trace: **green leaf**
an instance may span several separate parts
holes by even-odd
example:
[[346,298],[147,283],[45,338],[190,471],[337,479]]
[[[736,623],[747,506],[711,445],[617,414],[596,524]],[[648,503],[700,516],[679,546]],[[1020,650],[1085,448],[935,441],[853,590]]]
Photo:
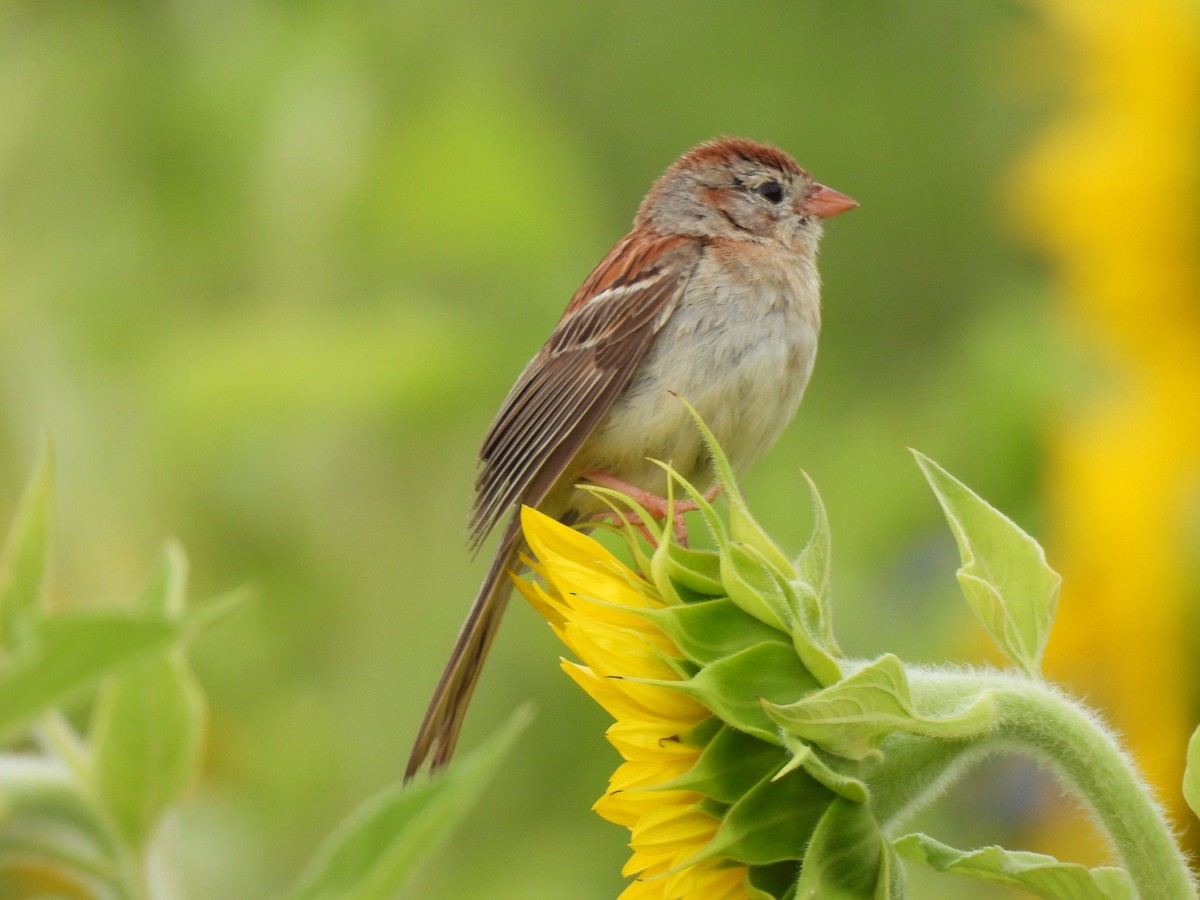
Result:
[[40,449],[33,473],[26,487],[0,555],[0,648],[15,651],[24,646],[41,612],[49,561],[49,542],[51,522],[52,475],[53,463],[49,443],[45,442]]
[[966,708],[954,714],[932,717],[923,716],[915,710],[903,663],[888,653],[843,680],[788,705],[780,705],[764,700],[762,705],[770,718],[788,731],[817,745],[835,755],[854,760],[883,756],[879,747],[887,737],[898,732],[948,739],[961,738],[983,733],[993,725],[995,717],[990,696],[983,692],[973,698]]
[[186,587],[188,568],[186,555],[181,545],[175,539],[168,539],[164,544],[147,580],[135,604],[136,608],[148,613],[181,614],[185,608]]
[[695,698],[728,724],[774,744],[779,744],[778,730],[760,701],[763,697],[786,705],[818,689],[819,684],[801,664],[789,645],[771,642],[759,644],[705,666],[689,681],[643,681],[665,687],[680,690]]
[[758,892],[750,894],[751,900],[794,900],[795,885],[800,867],[799,860],[786,860],[769,866],[756,866],[748,868],[747,883]]
[[867,803],[869,798],[869,793],[866,783],[857,778],[839,772],[823,759],[811,745],[796,736],[784,731],[782,736],[785,748],[793,755],[776,777],[776,779],[796,768],[801,768],[817,781],[835,793],[855,803]]
[[891,846],[881,832],[868,806],[839,797],[831,804],[817,825],[806,851],[795,895],[798,900],[889,900],[903,898],[902,870]]
[[356,900],[373,900],[392,897],[416,868],[448,835],[483,790],[519,734],[532,718],[530,710],[523,706],[486,743],[429,780],[391,786],[364,803],[333,832],[316,853],[314,859],[287,897],[291,900],[335,900],[352,897]]
[[789,605],[779,586],[779,581],[768,568],[766,561],[750,544],[725,542],[719,547],[722,583],[726,594],[745,612],[781,632],[790,633],[788,626],[790,615]]
[[777,900],[777,894],[762,889],[754,883],[755,877],[761,873],[774,873],[785,868],[790,869],[794,867],[794,863],[786,862],[780,866],[770,867],[757,867],[748,869],[742,887],[744,894],[745,900]]
[[1036,677],[1040,676],[1042,655],[1054,620],[1062,578],[1048,566],[1042,548],[1014,523],[927,457],[914,451],[917,462],[941,505],[958,544],[963,565],[958,571],[958,580],[966,598],[986,629],[1007,656],[1027,674]]
[[251,595],[250,590],[243,588],[239,588],[208,598],[201,602],[191,604],[184,614],[175,617],[189,635],[205,630],[220,622],[228,617],[247,602]]
[[[841,663],[827,649],[822,642],[818,628],[810,629],[804,618],[797,616],[792,618],[791,632],[793,648],[801,662],[814,676],[821,686],[827,686],[839,682],[843,677]],[[790,584],[785,592],[789,597],[789,605],[795,609],[803,605],[803,600],[794,596]]]
[[62,702],[78,691],[93,684],[105,675],[149,650],[164,647],[180,637],[181,629],[177,623],[157,617],[149,619],[120,613],[79,613],[57,615],[42,622],[35,633],[35,650],[26,653],[0,673],[0,737],[5,737],[37,716]]
[[1200,728],[1196,728],[1189,741],[1187,751],[1187,759],[1183,783],[1183,792],[1185,800],[1195,815],[1200,816]]
[[733,542],[748,545],[774,569],[787,578],[795,577],[795,573],[788,558],[752,516],[737,484],[735,476],[727,457],[713,434],[694,407],[685,398],[679,397],[695,421],[710,454],[717,480],[729,504],[729,535]]
[[708,740],[699,758],[689,771],[679,777],[652,786],[652,790],[686,790],[698,792],[721,803],[729,804],[733,803],[766,777],[778,771],[785,758],[779,747],[723,724],[717,733]]
[[643,615],[662,628],[686,657],[697,664],[703,666],[764,642],[773,642],[788,647],[787,636],[746,613],[726,597],[678,606],[646,610]]
[[[712,550],[683,547],[672,539],[662,544],[662,574],[681,585],[701,595],[716,597],[724,595],[724,591],[720,578],[720,564],[718,554]],[[655,572],[655,583],[658,584],[658,573]]]
[[131,847],[142,848],[149,842],[162,814],[176,802],[194,776],[200,760],[206,708],[202,691],[179,651],[171,651],[112,676],[101,692],[94,715],[90,743],[93,748],[98,794]]
[[618,533],[626,543],[639,571],[646,572],[651,562],[642,550],[637,528],[630,524],[630,516],[635,516],[656,544],[661,547],[673,530],[659,525],[644,507],[635,500],[614,489],[585,482],[576,485],[576,489],[589,493],[604,504],[614,515],[614,521],[610,523],[598,523],[598,527]]
[[33,633],[30,647],[9,665],[0,669],[0,741],[7,738],[41,714],[150,651],[162,649],[227,614],[241,598],[227,595],[197,605],[181,618],[106,612],[59,614],[41,621]]
[[685,864],[691,864],[707,858],[726,857],[748,865],[767,865],[787,860],[801,860],[813,832],[835,795],[802,771],[796,771],[778,779],[769,776],[747,792],[727,811],[715,836],[706,849]]
[[[98,794],[131,847],[143,848],[150,840],[162,814],[174,804],[191,781],[199,765],[206,712],[205,698],[178,645],[173,646],[106,679],[93,715],[91,736]],[[161,613],[175,618],[184,610],[187,575],[187,558],[177,541],[167,540],[138,599],[138,609],[146,614]]]
[[811,494],[814,525],[810,539],[793,564],[797,575],[792,582],[793,590],[800,600],[795,613],[815,635],[829,653],[841,655],[833,632],[830,596],[830,562],[832,550],[832,539],[825,507],[815,484],[806,472],[802,473]]
[[942,872],[947,872],[988,882],[1006,885],[1049,900],[1134,900],[1136,893],[1128,874],[1122,869],[1111,867],[1088,868],[1077,863],[1063,863],[1047,855],[1024,851],[1012,851],[996,846],[967,851],[958,850],[920,833],[913,833],[896,840],[893,845],[902,857]]
[[[690,500],[695,503],[697,511],[701,516],[716,544],[720,546],[729,541],[724,522],[717,512],[714,506],[699,489],[667,463],[656,460],[650,460],[665,471],[668,478],[667,488],[668,498],[672,497],[676,485],[682,487]],[[674,544],[673,529],[664,529],[663,543]]]

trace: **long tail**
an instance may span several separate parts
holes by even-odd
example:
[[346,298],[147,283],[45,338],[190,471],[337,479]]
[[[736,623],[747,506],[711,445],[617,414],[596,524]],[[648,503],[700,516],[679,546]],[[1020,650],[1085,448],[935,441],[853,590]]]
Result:
[[411,779],[426,766],[432,771],[446,765],[452,757],[470,701],[513,589],[507,573],[515,566],[521,542],[518,517],[514,517],[505,532],[500,545],[456,640],[453,650],[432,698],[412,748],[405,773],[405,781]]

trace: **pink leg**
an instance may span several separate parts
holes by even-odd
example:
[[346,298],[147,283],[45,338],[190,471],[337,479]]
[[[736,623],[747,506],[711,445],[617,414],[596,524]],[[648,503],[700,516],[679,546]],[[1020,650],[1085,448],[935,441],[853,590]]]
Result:
[[[672,513],[671,503],[665,498],[631,484],[604,472],[592,471],[584,474],[589,481],[617,491],[636,501],[655,519],[664,519]],[[675,501],[673,509],[673,523],[676,537],[682,545],[687,546],[687,532],[683,514],[698,509],[696,502],[689,499]],[[630,521],[653,543],[653,539],[635,515]],[[718,485],[703,495],[707,501],[711,502],[720,490]]]

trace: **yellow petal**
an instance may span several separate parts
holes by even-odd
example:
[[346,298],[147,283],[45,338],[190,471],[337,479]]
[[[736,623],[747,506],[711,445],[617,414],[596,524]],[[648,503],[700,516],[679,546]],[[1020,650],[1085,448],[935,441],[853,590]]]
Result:
[[623,567],[619,561],[605,548],[592,538],[531,507],[525,506],[521,510],[522,531],[528,545],[542,565],[548,565],[572,561],[590,566],[601,565]]
[[659,787],[687,773],[694,765],[697,758],[696,754],[671,756],[664,754],[662,756],[628,760],[618,767],[610,779],[610,790],[646,789]]
[[517,587],[583,664],[562,660],[562,669],[616,720],[606,734],[625,760],[612,774],[607,792],[592,807],[601,817],[630,829],[632,853],[622,873],[640,876],[620,895],[625,900],[656,897],[665,900],[722,900],[745,896],[745,869],[710,861],[691,866],[684,865],[706,847],[719,828],[719,820],[698,808],[704,797],[695,791],[653,789],[686,774],[700,757],[702,749],[679,738],[711,715],[705,706],[675,688],[644,681],[675,682],[680,677],[668,658],[680,654],[671,639],[650,618],[635,611],[664,605],[654,588],[626,567],[594,540],[531,509],[521,510],[526,539],[537,560],[531,566],[546,586],[524,582]]
[[691,855],[699,851],[712,839],[720,823],[715,817],[694,808],[670,804],[648,813],[633,831],[631,845],[636,852],[651,854],[683,852]]
[[560,626],[565,622],[566,618],[561,605],[554,597],[548,594],[540,585],[522,578],[514,578],[513,583],[518,592],[533,606],[535,610],[553,626]]
[[738,866],[728,867],[709,861],[680,869],[663,879],[663,892],[661,896],[679,898],[702,898],[709,900],[732,900],[746,897],[745,882],[747,872],[746,868]]
[[662,721],[669,730],[680,731],[688,730],[708,716],[708,711],[700,704],[675,691],[651,685],[644,685],[625,679],[614,677],[600,677],[588,667],[563,660],[561,666],[589,695],[616,719],[621,720],[626,718],[644,721]]
[[609,741],[626,760],[679,760],[693,762],[700,757],[701,748],[680,742],[677,734],[670,734],[661,722],[646,722],[635,720],[625,720],[614,723],[605,733]]
[[563,642],[576,652],[584,663],[596,671],[619,674],[624,676],[664,680],[678,679],[676,671],[667,663],[658,647],[646,641],[637,633],[602,623],[578,618],[567,623],[559,633]]
[[617,900],[668,900],[664,893],[664,884],[660,881],[649,881],[638,878],[631,882],[619,896]]
[[689,809],[703,799],[702,795],[689,791],[667,791],[619,790],[611,789],[594,803],[592,809],[603,818],[624,825],[632,830],[641,820],[651,813],[662,810],[668,804],[677,805],[684,809]]

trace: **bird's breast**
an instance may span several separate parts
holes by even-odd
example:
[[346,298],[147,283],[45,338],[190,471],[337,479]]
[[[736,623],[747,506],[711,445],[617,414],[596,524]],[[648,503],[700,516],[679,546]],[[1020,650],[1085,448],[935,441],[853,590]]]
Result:
[[819,332],[819,283],[814,265],[799,264],[773,276],[760,265],[733,272],[719,259],[705,258],[626,388],[579,456],[583,464],[660,494],[665,486],[662,472],[646,458],[666,461],[701,489],[711,485],[710,462],[690,415],[673,394],[690,401],[713,431],[736,471],[743,471],[773,444],[796,411],[812,371]]

